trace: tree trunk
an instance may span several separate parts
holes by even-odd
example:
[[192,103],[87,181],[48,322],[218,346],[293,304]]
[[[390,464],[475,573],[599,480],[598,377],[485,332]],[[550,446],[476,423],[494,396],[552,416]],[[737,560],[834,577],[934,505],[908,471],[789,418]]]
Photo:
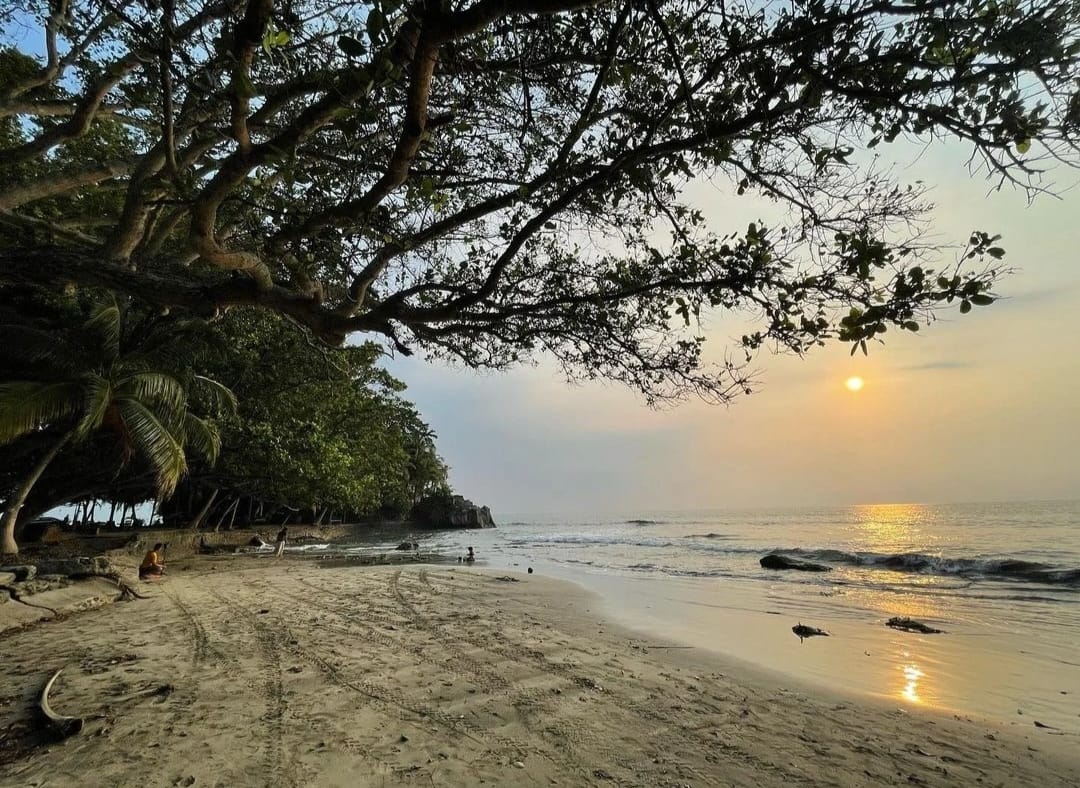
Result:
[[4,517],[2,529],[2,541],[0,541],[0,555],[10,555],[14,556],[18,554],[18,548],[15,538],[15,527],[19,513],[25,502],[31,490],[46,468],[72,437],[69,432],[53,445],[39,461],[8,502],[8,507]]
[[115,525],[114,514],[115,516],[116,502],[111,500],[110,504],[111,504],[107,522],[110,525]]
[[220,490],[215,488],[195,517],[189,524],[189,530],[198,530],[204,518],[213,504]]
[[214,533],[219,532],[226,518],[229,514],[232,508],[239,503],[239,499],[232,505],[227,505],[222,509],[221,515],[218,519],[214,528]]

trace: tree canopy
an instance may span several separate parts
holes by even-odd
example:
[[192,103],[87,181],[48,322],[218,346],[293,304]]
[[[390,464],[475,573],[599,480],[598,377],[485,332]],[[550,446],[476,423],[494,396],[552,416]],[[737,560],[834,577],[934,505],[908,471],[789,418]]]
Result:
[[223,446],[221,462],[194,473],[194,481],[204,488],[225,490],[227,496],[244,496],[291,508],[324,509],[367,515],[385,512],[397,517],[407,513],[421,496],[447,486],[447,469],[435,451],[434,434],[401,394],[405,387],[377,364],[383,353],[374,343],[338,349],[321,348],[299,331],[272,316],[248,309],[234,311],[215,324],[205,343],[191,348],[190,363],[230,385],[241,402],[236,415],[222,420]]
[[[914,331],[950,302],[964,311],[991,302],[1004,251],[983,227],[938,259],[920,233],[927,204],[920,190],[897,183],[864,152],[899,139],[956,140],[995,181],[1038,191],[1046,162],[1078,163],[1080,10],[1074,0],[808,0],[717,2],[710,0],[436,0],[352,2],[329,0],[4,0],[0,9],[9,47],[0,54],[0,283],[98,287],[211,318],[243,304],[275,310],[332,344],[355,332],[379,338],[403,353],[420,350],[475,366],[504,367],[541,350],[555,357],[571,376],[622,380],[654,400],[693,392],[720,401],[746,388],[741,359],[765,345],[801,353],[832,338],[863,347],[891,327]],[[732,195],[764,196],[791,210],[782,226],[716,227],[682,197],[685,184],[700,177],[726,184]],[[736,310],[756,322],[726,365],[705,364],[700,315]]]

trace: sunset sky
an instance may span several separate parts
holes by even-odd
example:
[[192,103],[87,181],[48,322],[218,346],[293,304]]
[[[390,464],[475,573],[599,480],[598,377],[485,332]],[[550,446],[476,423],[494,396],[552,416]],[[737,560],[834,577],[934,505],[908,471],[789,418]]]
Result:
[[[993,191],[981,175],[968,176],[963,150],[941,146],[921,152],[897,147],[886,153],[898,160],[905,181],[922,179],[933,186],[933,231],[943,240],[963,240],[974,229],[1001,234],[1009,265],[1021,269],[998,288],[1007,299],[962,317],[954,310],[916,336],[889,332],[885,346],[872,347],[869,358],[850,357],[846,345],[833,345],[804,358],[761,354],[758,392],[723,408],[692,401],[665,412],[650,411],[632,391],[612,385],[568,386],[549,362],[500,374],[481,374],[411,359],[393,360],[391,370],[409,384],[408,394],[437,433],[457,491],[500,512],[628,512],[684,508],[797,506],[881,502],[951,502],[1080,497],[1080,192],[1070,189],[1060,199],[1041,197],[1029,208],[1025,194],[1014,190]],[[703,183],[690,191],[719,232],[742,229],[769,209],[745,199],[733,202]],[[736,326],[717,315],[709,320],[712,352],[719,355]],[[1077,182],[1076,172],[1057,173],[1058,192]],[[852,376],[862,377],[865,387],[853,393],[844,384]]]

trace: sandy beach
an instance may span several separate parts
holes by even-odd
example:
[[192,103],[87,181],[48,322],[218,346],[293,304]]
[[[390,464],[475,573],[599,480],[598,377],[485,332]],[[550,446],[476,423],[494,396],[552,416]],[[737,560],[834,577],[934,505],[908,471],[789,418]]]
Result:
[[[868,699],[826,694],[703,651],[616,627],[593,612],[598,599],[560,580],[452,565],[322,568],[314,560],[240,556],[174,561],[164,582],[139,586],[148,599],[119,603],[0,636],[4,675],[0,697],[0,786],[207,786],[572,785],[676,786],[899,785],[1074,786],[1080,783],[1080,742],[1073,736],[1035,729],[1023,732],[975,719],[926,713]],[[41,744],[29,729],[30,707],[45,680],[60,666],[66,667],[51,696],[57,712],[85,717],[85,731],[63,743]]]

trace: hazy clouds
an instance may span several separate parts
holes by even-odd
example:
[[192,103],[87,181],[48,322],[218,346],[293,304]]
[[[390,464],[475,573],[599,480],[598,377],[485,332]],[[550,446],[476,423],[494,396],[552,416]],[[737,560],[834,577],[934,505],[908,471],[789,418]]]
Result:
[[[669,412],[649,411],[631,391],[608,385],[567,386],[550,365],[484,375],[409,359],[392,361],[389,368],[409,384],[409,395],[440,436],[439,446],[459,491],[502,512],[597,511],[909,501],[956,501],[1078,497],[1080,490],[1080,196],[1070,190],[1061,200],[1039,199],[1029,208],[1024,194],[1013,191],[988,194],[989,183],[966,176],[963,151],[936,149],[906,169],[906,180],[922,178],[934,185],[934,237],[962,241],[974,229],[1002,234],[1008,263],[1019,270],[999,288],[1009,299],[962,317],[954,311],[918,336],[889,334],[885,347],[872,348],[870,358],[850,357],[845,346],[830,347],[803,359],[762,355],[755,365],[762,370],[760,391],[725,409],[692,401]],[[746,221],[769,211],[748,201],[725,203],[705,186],[693,194],[719,231],[745,230]],[[709,321],[716,354],[730,335],[722,321]],[[862,375],[867,385],[853,394],[842,385],[849,375]]]

